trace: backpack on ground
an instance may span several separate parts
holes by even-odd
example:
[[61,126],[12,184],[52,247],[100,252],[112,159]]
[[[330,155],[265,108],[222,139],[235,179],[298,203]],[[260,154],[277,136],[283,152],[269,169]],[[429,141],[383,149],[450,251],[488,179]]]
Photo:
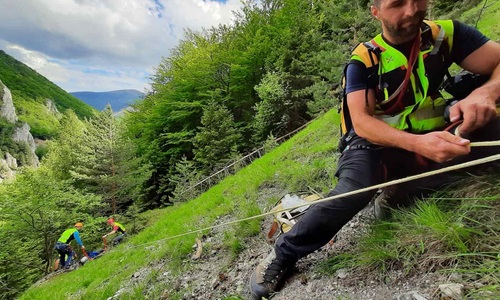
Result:
[[280,234],[288,232],[296,223],[298,220],[306,211],[311,206],[308,205],[297,207],[299,205],[314,201],[322,198],[319,194],[315,193],[301,192],[294,194],[287,194],[282,197],[270,211],[271,212],[275,212],[273,215],[273,222],[268,232],[267,237],[268,242],[273,243]]

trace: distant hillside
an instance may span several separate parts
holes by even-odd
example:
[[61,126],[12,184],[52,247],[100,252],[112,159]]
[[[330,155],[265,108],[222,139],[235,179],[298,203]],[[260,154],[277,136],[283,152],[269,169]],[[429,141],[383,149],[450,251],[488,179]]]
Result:
[[32,129],[32,133],[36,137],[46,138],[51,136],[54,126],[57,121],[53,115],[40,115],[41,109],[46,105],[48,98],[52,101],[59,112],[63,112],[68,109],[72,109],[79,117],[89,117],[93,115],[93,108],[77,98],[71,95],[55,84],[26,65],[0,50],[0,80],[8,87],[11,92],[15,108],[18,115],[21,120],[28,123]]
[[105,92],[93,92],[85,91],[75,92],[69,93],[74,96],[95,108],[102,111],[109,102],[113,111],[117,112],[121,110],[131,104],[136,100],[144,98],[144,93],[131,89],[126,90],[120,90]]

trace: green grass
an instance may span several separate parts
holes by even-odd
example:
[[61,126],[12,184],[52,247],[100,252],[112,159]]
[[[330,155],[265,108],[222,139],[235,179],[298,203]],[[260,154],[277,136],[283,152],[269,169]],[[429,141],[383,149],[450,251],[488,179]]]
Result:
[[500,235],[498,231],[500,227],[500,188],[498,181],[500,173],[489,170],[484,174],[468,176],[431,198],[420,201],[411,209],[394,210],[389,219],[379,221],[372,225],[370,233],[360,239],[358,247],[350,253],[329,259],[319,266],[319,270],[332,276],[339,268],[351,268],[364,274],[374,274],[381,280],[389,270],[403,270],[407,275],[438,271],[445,273],[461,273],[464,281],[471,283],[481,282],[480,289],[471,284],[467,290],[468,295],[477,295],[473,299],[489,299],[483,292],[487,291],[500,296],[500,262],[499,255]]
[[485,0],[483,0],[479,5],[462,14],[462,20],[470,25],[475,26],[477,22],[477,29],[494,41],[500,41],[500,28],[498,25],[498,21],[500,17],[500,2],[495,0],[487,0],[487,2],[484,10],[481,12]]
[[24,122],[28,123],[32,129],[30,132],[35,136],[41,138],[50,138],[56,131],[59,125],[58,118],[52,113],[48,111],[44,104],[34,101],[30,99],[26,100],[19,96],[16,100],[16,111],[19,115],[19,119]]

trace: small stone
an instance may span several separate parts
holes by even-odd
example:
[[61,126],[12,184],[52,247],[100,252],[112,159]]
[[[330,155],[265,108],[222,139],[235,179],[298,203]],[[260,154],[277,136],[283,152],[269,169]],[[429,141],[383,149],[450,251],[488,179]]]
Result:
[[423,296],[416,292],[413,292],[412,296],[414,300],[428,300],[427,298]]
[[454,300],[458,300],[463,299],[463,292],[464,286],[461,284],[450,283],[448,284],[443,284],[439,285],[439,288],[441,292],[444,296],[449,297]]
[[462,275],[458,273],[452,273],[449,278],[450,281],[455,282],[460,282],[464,281],[462,279]]
[[339,269],[338,271],[337,269],[336,276],[341,279],[342,279],[346,278],[348,274],[347,273],[346,269]]

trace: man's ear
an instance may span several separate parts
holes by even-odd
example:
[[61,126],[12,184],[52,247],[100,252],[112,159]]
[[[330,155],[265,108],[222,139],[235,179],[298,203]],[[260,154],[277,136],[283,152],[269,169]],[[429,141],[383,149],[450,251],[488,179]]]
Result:
[[377,19],[379,19],[379,10],[376,6],[372,5],[371,6],[371,12],[372,16],[376,18]]

